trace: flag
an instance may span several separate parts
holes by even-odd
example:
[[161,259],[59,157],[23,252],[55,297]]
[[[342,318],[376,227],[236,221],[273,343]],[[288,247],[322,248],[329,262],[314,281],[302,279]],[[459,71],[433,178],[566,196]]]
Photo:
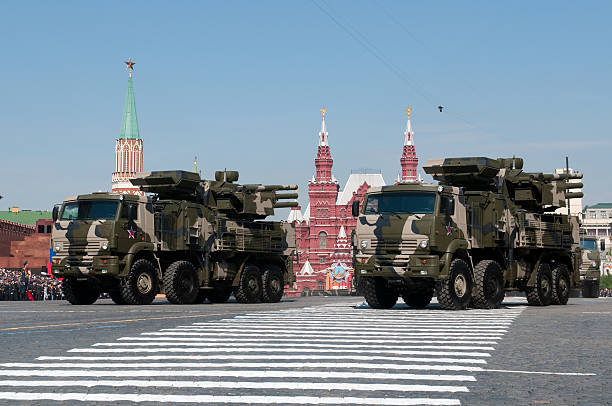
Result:
[[34,301],[34,299],[30,291],[30,290],[25,291],[27,292],[28,298],[30,301]]

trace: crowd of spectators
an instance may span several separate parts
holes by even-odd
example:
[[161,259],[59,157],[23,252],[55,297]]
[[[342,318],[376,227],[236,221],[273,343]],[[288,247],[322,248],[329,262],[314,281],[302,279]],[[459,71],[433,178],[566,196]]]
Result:
[[612,297],[612,289],[605,288],[600,290],[600,297]]
[[0,268],[0,301],[37,300],[59,300],[63,299],[61,288],[61,282],[43,275],[37,275],[25,270],[15,270]]

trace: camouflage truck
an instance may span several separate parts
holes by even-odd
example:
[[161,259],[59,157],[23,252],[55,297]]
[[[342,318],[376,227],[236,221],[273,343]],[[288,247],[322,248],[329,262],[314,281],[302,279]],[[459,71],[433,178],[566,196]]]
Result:
[[131,182],[150,195],[144,196],[97,193],[68,198],[53,210],[54,227],[51,244],[57,255],[53,258],[52,271],[54,276],[63,278],[63,293],[71,304],[92,304],[102,292],[107,292],[116,304],[150,304],[158,293],[163,292],[170,302],[178,304],[200,303],[208,298],[212,302],[226,302],[232,292],[240,303],[277,302],[282,298],[285,285],[296,280],[292,268],[295,252],[295,231],[293,225],[283,222],[262,220],[274,213],[275,208],[296,206],[298,202],[280,200],[297,198],[297,193],[277,193],[284,190],[298,190],[296,185],[236,184],[239,174],[235,171],[217,171],[214,180],[201,180],[198,174],[184,171],[141,172]]
[[429,160],[424,168],[439,184],[406,183],[369,189],[360,211],[359,202],[353,203],[352,212],[358,219],[353,236],[355,278],[370,307],[391,308],[400,296],[411,307],[422,308],[429,304],[435,291],[442,309],[494,308],[499,306],[508,290],[524,291],[530,305],[566,304],[572,287],[579,285],[579,230],[577,218],[551,212],[565,205],[565,198],[578,197],[583,194],[568,192],[570,188],[582,188],[582,183],[567,183],[567,179],[582,178],[581,174],[559,175],[523,172],[521,158],[497,159],[474,157]]
[[[586,298],[595,298],[599,297],[600,285],[600,276],[601,256],[600,251],[598,248],[598,241],[597,237],[584,234],[580,234],[580,238],[581,258],[582,259],[579,271],[580,273],[582,296]],[[605,245],[602,244],[601,250],[605,252]]]

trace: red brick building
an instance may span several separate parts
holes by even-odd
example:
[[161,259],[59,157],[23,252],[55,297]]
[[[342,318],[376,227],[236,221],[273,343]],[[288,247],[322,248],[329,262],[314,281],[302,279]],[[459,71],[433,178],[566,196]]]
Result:
[[[365,194],[370,187],[386,185],[381,173],[351,173],[344,189],[340,191],[339,185],[332,173],[333,162],[325,120],[326,110],[322,109],[322,119],[321,130],[318,135],[318,145],[315,160],[315,174],[308,184],[309,205],[303,214],[300,207],[292,208],[287,221],[295,224],[299,261],[293,264],[297,280],[295,286],[287,290],[287,295],[307,295],[314,291],[348,290],[351,286],[353,272],[351,234],[356,224],[356,219],[351,214],[352,201],[359,200],[361,206]],[[398,182],[417,182],[417,171],[418,159],[415,154],[413,135],[410,123],[410,109],[408,109],[408,119],[404,139],[404,145],[400,161],[402,172],[398,177]]]

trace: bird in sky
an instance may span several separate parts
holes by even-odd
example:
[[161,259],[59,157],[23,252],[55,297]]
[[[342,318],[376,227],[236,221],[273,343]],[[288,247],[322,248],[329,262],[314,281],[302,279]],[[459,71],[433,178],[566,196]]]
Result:
[[444,106],[441,105],[437,106],[437,107],[441,113],[443,110]]

